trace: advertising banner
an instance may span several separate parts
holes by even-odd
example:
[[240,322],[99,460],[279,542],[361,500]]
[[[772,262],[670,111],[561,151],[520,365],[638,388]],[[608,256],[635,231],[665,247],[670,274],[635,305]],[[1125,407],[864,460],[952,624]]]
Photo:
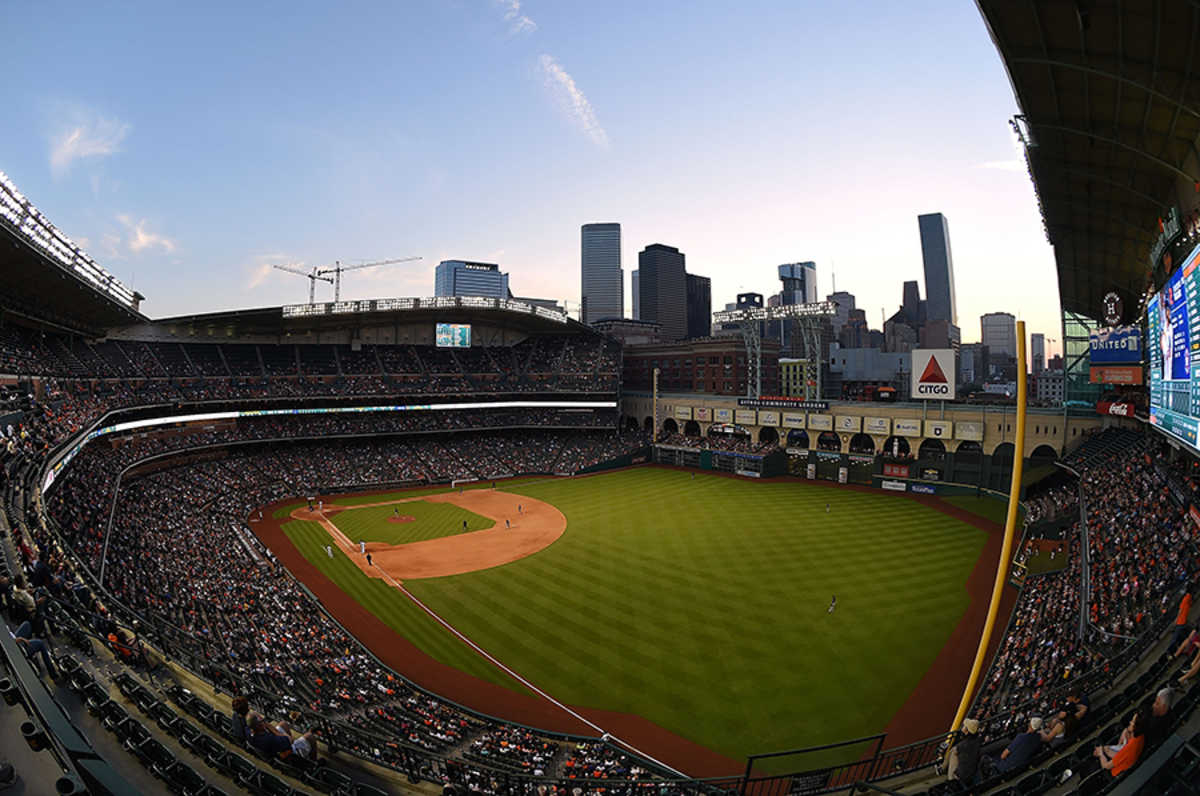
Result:
[[757,424],[757,414],[755,410],[751,409],[737,409],[735,412],[735,422],[739,425],[753,426]]
[[1126,417],[1134,417],[1135,413],[1135,409],[1134,405],[1130,403],[1112,402],[1097,402],[1096,409],[1099,414]]
[[1089,334],[1090,361],[1094,364],[1130,364],[1142,362],[1141,329],[1135,326],[1119,326],[1093,331]]
[[864,425],[863,429],[867,434],[878,435],[889,435],[891,432],[891,419],[884,417],[866,417],[863,419]]
[[953,424],[952,421],[937,421],[925,421],[925,436],[940,439],[950,439],[952,435]]
[[793,409],[823,411],[827,409],[829,405],[827,401],[809,400],[795,397],[779,396],[767,396],[760,398],[738,398],[738,405],[744,407],[764,408]]
[[820,414],[810,414],[807,419],[808,429],[819,431],[829,431],[833,430],[833,416]]
[[1109,384],[1119,384],[1140,385],[1144,384],[1143,371],[1141,365],[1127,366],[1098,366],[1092,365],[1089,371],[1089,379],[1090,383]]
[[921,473],[921,479],[929,481],[941,481],[941,470],[934,468],[922,468]]
[[837,482],[840,484],[846,484],[848,479],[848,467],[842,466],[838,468]]
[[898,436],[913,437],[917,437],[921,436],[921,422],[919,419],[901,418],[896,418],[893,422],[893,434]]
[[692,419],[692,407],[676,406],[674,409],[674,418],[681,420],[688,420]]
[[758,424],[762,426],[779,426],[780,422],[780,413],[776,411],[759,410],[758,413]]
[[907,491],[908,486],[906,481],[883,480],[880,485],[884,490],[903,492]]
[[862,418],[857,416],[835,415],[835,427],[838,432],[853,433],[857,433],[861,430]]
[[956,371],[954,350],[950,349],[914,349],[911,353],[912,370],[911,395],[913,399],[955,400]]
[[917,484],[915,483],[910,485],[910,490],[914,493],[932,495],[936,494],[936,489],[934,486],[923,484]]
[[955,426],[956,438],[960,440],[982,441],[984,436],[984,424],[980,421],[958,421]]
[[733,410],[726,408],[718,408],[714,410],[714,417],[715,421],[725,423],[733,422]]
[[807,479],[812,480],[816,479],[816,464],[811,462],[807,464],[806,471],[806,475]]
[[787,412],[782,413],[782,426],[789,428],[803,429],[806,428],[806,415],[801,413]]
[[883,468],[883,475],[893,478],[905,478],[909,477],[909,466],[906,464],[888,463],[884,463]]
[[694,411],[695,419],[702,422],[710,422],[712,419],[712,410],[708,407],[696,407]]

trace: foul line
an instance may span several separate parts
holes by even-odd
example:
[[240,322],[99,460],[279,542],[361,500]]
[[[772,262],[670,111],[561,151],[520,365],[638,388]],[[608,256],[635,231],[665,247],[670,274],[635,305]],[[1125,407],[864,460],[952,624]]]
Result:
[[603,740],[614,741],[632,752],[681,777],[687,778],[686,774],[662,762],[616,736],[611,734],[570,707],[558,700],[500,661],[466,636],[417,598],[383,569],[378,569],[382,576],[431,617],[479,654],[501,670],[535,693],[601,734]]

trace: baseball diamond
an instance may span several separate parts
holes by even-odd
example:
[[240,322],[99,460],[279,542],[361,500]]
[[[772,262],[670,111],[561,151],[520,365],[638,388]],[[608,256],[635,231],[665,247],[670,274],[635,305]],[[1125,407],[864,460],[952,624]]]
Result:
[[[728,761],[762,749],[798,747],[867,735],[893,723],[893,731],[916,739],[934,727],[918,686],[938,664],[962,668],[962,654],[940,662],[939,655],[961,626],[977,624],[986,601],[986,578],[974,578],[994,566],[996,525],[937,499],[894,498],[883,493],[796,483],[749,482],[659,468],[639,468],[580,478],[527,481],[410,497],[401,492],[356,499],[354,504],[326,495],[326,518],[286,502],[254,530],[314,590],[334,616],[353,627],[361,613],[346,604],[347,598],[366,608],[394,632],[392,641],[374,632],[359,633],[382,659],[391,661],[399,636],[444,667],[423,684],[485,712],[504,715],[510,703],[484,684],[498,685],[524,696],[522,710],[544,714],[543,723],[570,729],[576,721],[513,677],[510,670],[587,717],[620,715],[624,720],[606,729],[692,773],[729,773]],[[392,507],[442,501],[491,519],[493,527],[398,545],[371,541],[372,567],[358,551],[357,537],[370,535],[372,523],[353,520],[370,511],[380,527]],[[452,637],[427,609],[505,666],[493,665],[474,648]],[[424,669],[407,653],[397,656],[419,683]],[[332,538],[341,550],[332,560],[321,551]],[[827,615],[828,593],[839,594],[838,612]],[[704,763],[692,744],[712,750]],[[505,516],[516,520],[511,531],[498,524]],[[898,569],[888,564],[901,555],[909,563]]]

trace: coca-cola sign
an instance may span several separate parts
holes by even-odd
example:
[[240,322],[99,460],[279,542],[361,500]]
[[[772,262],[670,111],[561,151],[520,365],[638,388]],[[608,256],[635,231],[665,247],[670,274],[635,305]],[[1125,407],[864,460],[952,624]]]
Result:
[[1097,412],[1101,414],[1125,417],[1133,417],[1135,414],[1135,408],[1131,403],[1117,402],[1098,402],[1096,405]]

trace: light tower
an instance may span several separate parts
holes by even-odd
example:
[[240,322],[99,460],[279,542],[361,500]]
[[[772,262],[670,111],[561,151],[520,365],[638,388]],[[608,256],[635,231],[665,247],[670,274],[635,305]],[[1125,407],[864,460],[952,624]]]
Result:
[[818,400],[821,396],[821,365],[824,355],[820,350],[821,328],[822,319],[836,315],[836,304],[828,301],[810,303],[785,305],[770,307],[754,307],[720,311],[713,314],[714,323],[738,323],[745,345],[747,357],[747,397],[756,398],[761,397],[761,341],[762,321],[780,320],[791,324],[803,343],[804,355],[802,361],[804,388],[804,398]]

